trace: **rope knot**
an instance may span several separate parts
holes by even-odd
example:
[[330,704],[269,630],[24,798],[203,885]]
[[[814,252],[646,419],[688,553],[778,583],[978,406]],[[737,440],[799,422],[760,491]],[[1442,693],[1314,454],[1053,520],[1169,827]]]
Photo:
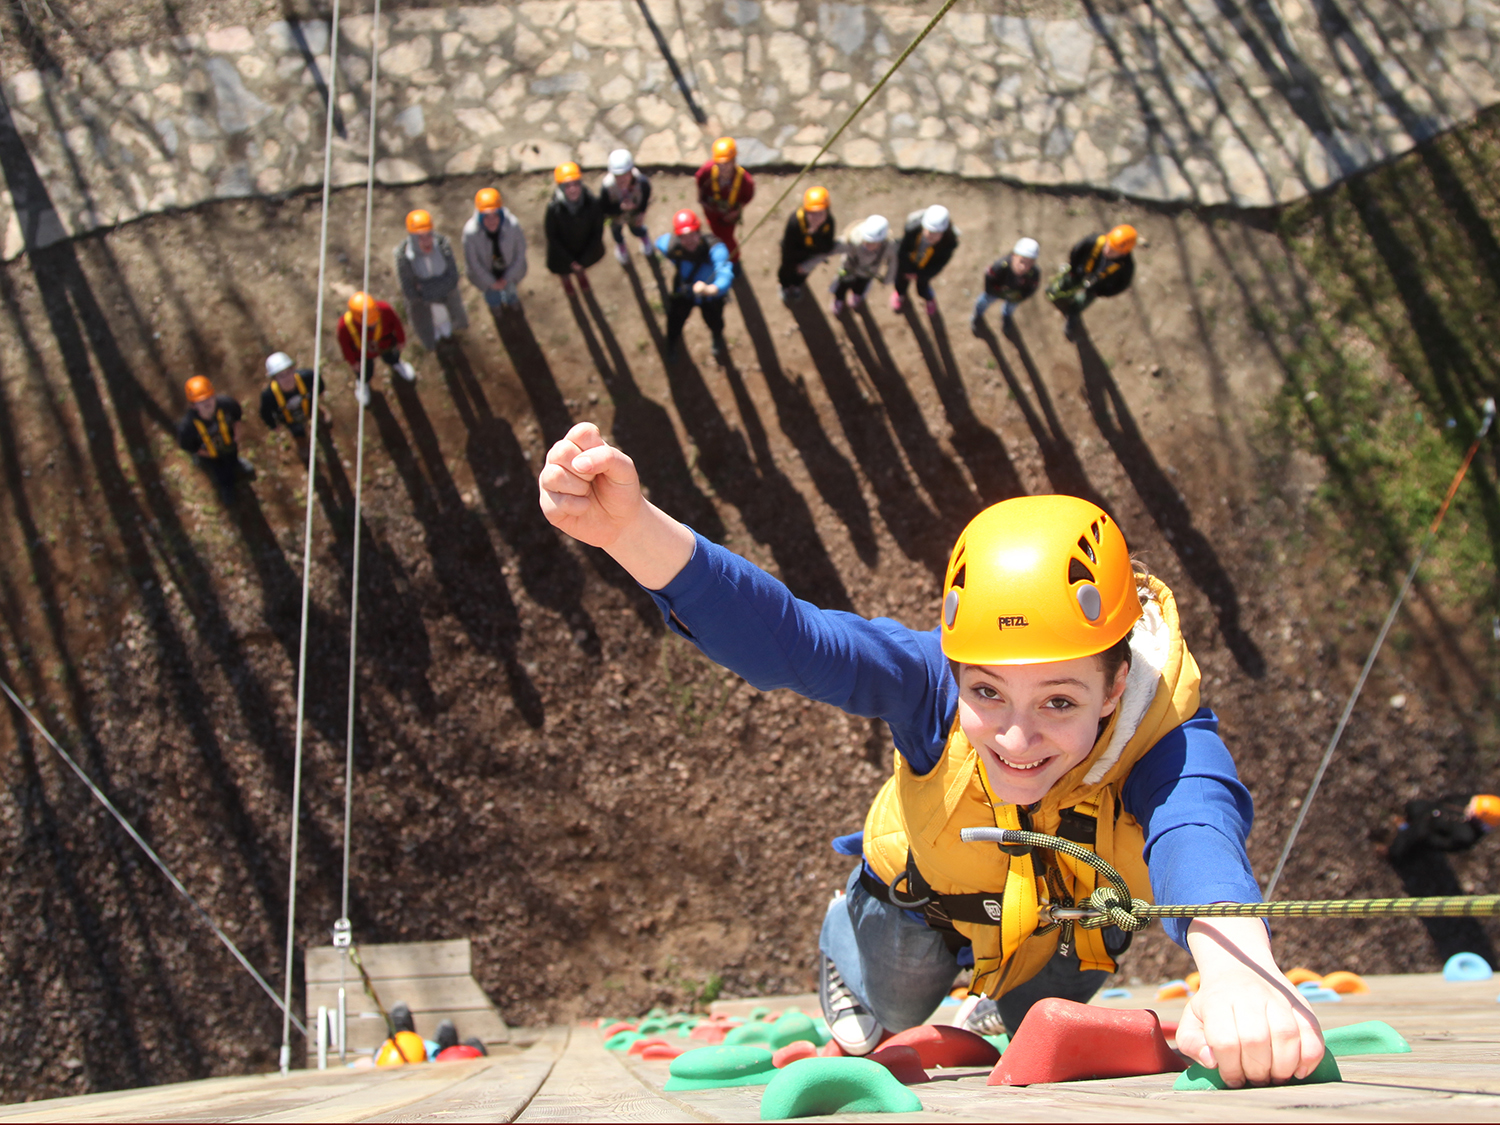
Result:
[[1096,928],[1111,924],[1127,932],[1133,932],[1145,928],[1150,920],[1142,915],[1142,911],[1149,907],[1149,903],[1139,898],[1131,899],[1113,886],[1102,886],[1093,891],[1088,901],[1090,907],[1099,912],[1100,918],[1089,920],[1095,923],[1087,928]]

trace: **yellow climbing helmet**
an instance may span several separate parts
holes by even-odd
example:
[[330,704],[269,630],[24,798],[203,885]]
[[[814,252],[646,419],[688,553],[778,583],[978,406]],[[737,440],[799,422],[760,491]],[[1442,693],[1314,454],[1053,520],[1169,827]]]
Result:
[[1071,659],[1103,652],[1124,638],[1142,614],[1127,545],[1114,520],[1096,504],[1069,495],[1018,497],[990,506],[973,519],[957,540],[945,574],[941,638],[944,655],[960,663],[998,665],[1039,663]]

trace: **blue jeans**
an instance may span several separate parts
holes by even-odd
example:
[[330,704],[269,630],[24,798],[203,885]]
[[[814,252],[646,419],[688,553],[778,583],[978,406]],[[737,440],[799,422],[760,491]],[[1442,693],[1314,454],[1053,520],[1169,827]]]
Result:
[[488,307],[495,308],[507,306],[514,307],[519,305],[519,300],[516,290],[516,286],[513,284],[501,289],[488,288],[484,290],[484,297]]
[[[986,292],[981,292],[976,300],[973,315],[976,320],[982,318],[990,305],[1002,299],[991,295]],[[1003,303],[1002,316],[1008,318],[1012,316],[1015,306],[1013,302],[1006,301]]]
[[[860,867],[856,867],[848,880],[845,897],[829,904],[820,935],[819,950],[833,961],[845,983],[884,1028],[896,1032],[925,1023],[951,989],[959,968],[955,954],[949,950],[940,934],[901,909],[874,898],[859,884]],[[1086,1003],[1110,975],[1100,970],[1080,971],[1076,954],[1070,957],[1054,956],[1039,974],[996,999],[1008,1030],[1013,1034],[1033,1003],[1052,996]]]

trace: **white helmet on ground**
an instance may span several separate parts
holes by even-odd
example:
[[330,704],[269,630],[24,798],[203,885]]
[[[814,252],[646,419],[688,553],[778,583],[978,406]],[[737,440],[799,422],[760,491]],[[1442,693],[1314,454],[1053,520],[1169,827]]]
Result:
[[889,237],[890,225],[887,219],[883,216],[876,214],[868,217],[861,223],[859,236],[861,241],[870,242],[883,242]]
[[1022,257],[1035,261],[1039,256],[1039,244],[1035,239],[1024,237],[1017,241],[1013,249],[1013,253]]
[[294,363],[291,357],[283,352],[277,352],[269,356],[265,363],[267,377],[272,378],[293,367]]
[[634,167],[633,157],[630,151],[625,149],[615,149],[608,155],[607,166],[609,172],[614,175],[620,175],[632,171]]
[[948,230],[951,222],[950,214],[947,208],[941,205],[933,205],[926,208],[922,214],[921,225],[924,230],[936,233],[941,233]]

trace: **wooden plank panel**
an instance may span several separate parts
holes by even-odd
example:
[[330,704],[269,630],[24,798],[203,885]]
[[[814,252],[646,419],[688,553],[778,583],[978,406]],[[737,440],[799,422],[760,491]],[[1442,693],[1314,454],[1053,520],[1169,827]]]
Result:
[[[382,1003],[388,1008],[403,1000],[413,1012],[460,1009],[481,1009],[494,1007],[491,999],[470,975],[413,977],[379,980],[374,982]],[[307,988],[307,1009],[314,1014],[320,1004],[336,1009],[338,988],[335,984],[310,984]],[[346,985],[346,1005],[349,1012],[377,1011],[374,1004],[357,978]]]
[[567,1028],[549,1028],[531,1048],[516,1056],[500,1058],[495,1065],[478,1072],[464,1082],[382,1119],[405,1122],[475,1122],[512,1121],[525,1109],[552,1071],[568,1040]]
[[[471,945],[468,939],[452,939],[443,941],[360,945],[359,952],[366,970],[377,983],[384,978],[393,977],[398,978],[453,975],[468,976],[472,971]],[[304,953],[305,979],[310,982],[338,981],[343,954],[329,945],[307,948]],[[357,979],[359,973],[351,966],[347,971],[347,976]]]
[[[685,1108],[682,1103],[668,1100],[644,1085],[603,1048],[602,1042],[593,1030],[575,1028],[561,1057],[544,1084],[517,1119],[522,1122],[677,1122],[685,1119]],[[712,1119],[700,1113],[692,1113],[699,1121]]]

